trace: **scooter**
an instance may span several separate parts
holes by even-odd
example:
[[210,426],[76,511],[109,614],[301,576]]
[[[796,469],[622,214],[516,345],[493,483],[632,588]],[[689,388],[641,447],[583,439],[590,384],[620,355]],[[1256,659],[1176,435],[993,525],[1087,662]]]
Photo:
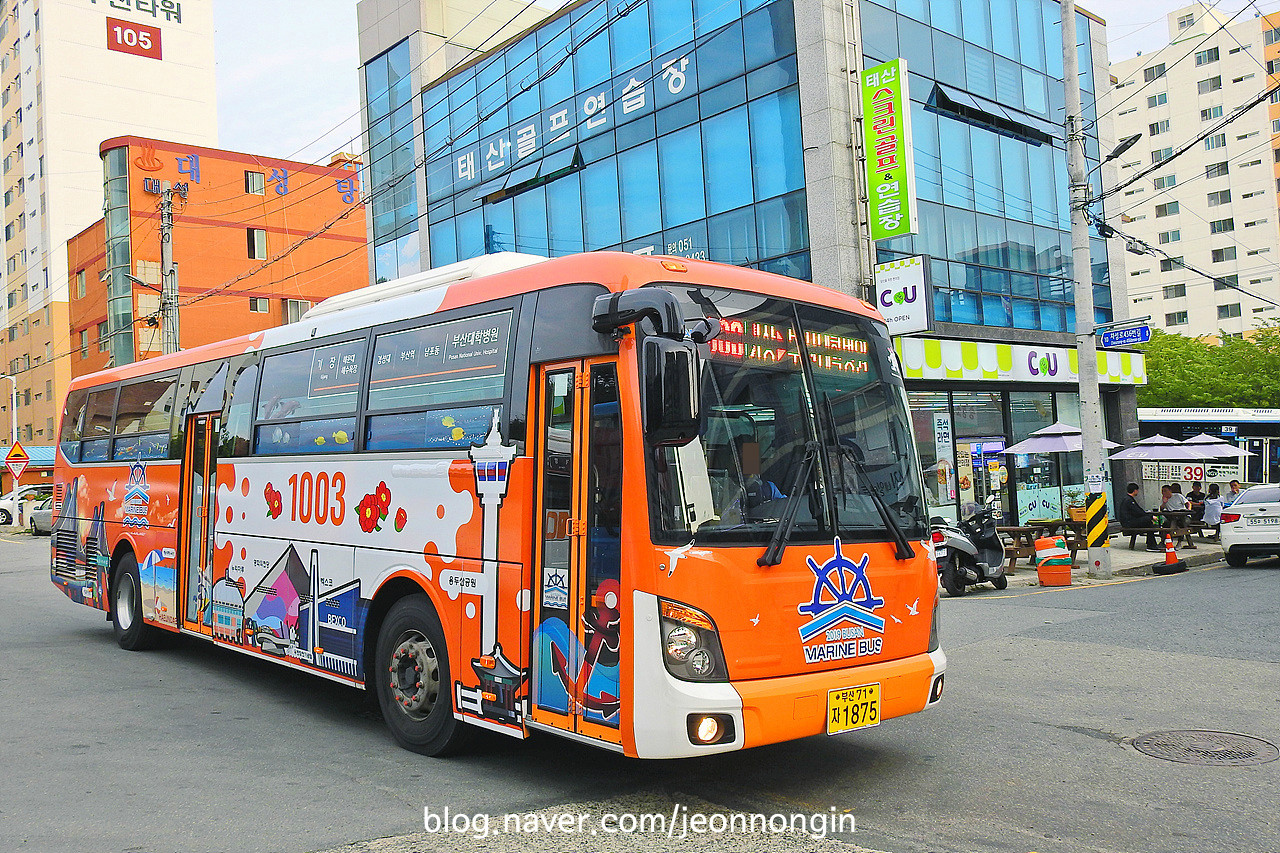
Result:
[[953,523],[939,516],[931,518],[931,536],[934,546],[940,582],[951,597],[964,596],[967,586],[990,582],[998,590],[1007,589],[1008,579],[1004,573],[1004,545],[996,529],[996,509],[985,508],[976,512],[970,519]]

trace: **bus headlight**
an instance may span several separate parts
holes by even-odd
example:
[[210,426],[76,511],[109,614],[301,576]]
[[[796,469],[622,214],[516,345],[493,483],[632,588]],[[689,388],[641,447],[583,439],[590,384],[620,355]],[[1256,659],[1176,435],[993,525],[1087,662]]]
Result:
[[660,628],[664,649],[664,664],[671,675],[682,680],[707,682],[727,680],[727,672],[716,628],[710,617],[701,611],[682,604],[660,599]]
[[698,638],[696,632],[688,626],[681,624],[673,628],[667,633],[665,645],[667,655],[673,660],[679,662],[687,661],[698,645]]

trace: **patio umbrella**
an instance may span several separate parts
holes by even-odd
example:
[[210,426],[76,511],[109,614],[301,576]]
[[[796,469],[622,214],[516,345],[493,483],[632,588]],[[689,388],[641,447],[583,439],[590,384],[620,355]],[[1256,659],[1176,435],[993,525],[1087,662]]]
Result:
[[1171,462],[1192,461],[1203,461],[1217,458],[1214,454],[1161,435],[1156,435],[1138,441],[1128,448],[1112,455],[1111,460],[1128,461],[1167,461]]
[[1229,458],[1252,457],[1257,455],[1237,445],[1207,434],[1201,433],[1183,442],[1184,445],[1191,446],[1199,450],[1214,454],[1214,458]]
[[[1059,422],[1031,433],[1027,439],[1006,448],[1003,452],[1007,454],[1039,454],[1077,452],[1081,450],[1082,442],[1080,428]],[[1104,439],[1103,448],[1108,449],[1119,447],[1119,445]]]

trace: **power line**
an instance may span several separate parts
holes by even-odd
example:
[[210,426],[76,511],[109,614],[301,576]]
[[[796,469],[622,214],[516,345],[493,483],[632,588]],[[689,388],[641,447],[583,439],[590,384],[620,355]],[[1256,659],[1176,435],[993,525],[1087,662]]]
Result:
[[1116,194],[1149,174],[1162,169],[1194,146],[1233,122],[1249,110],[1276,92],[1280,90],[1280,82],[1265,90],[1233,111],[1217,123],[1174,150],[1170,155],[1155,163],[1118,185],[1099,194],[1090,203],[1100,201]]
[[[1212,32],[1205,35],[1202,39],[1192,46],[1191,50],[1172,62],[1167,64],[1165,68],[1165,75],[1172,68],[1196,52],[1199,47],[1222,31],[1248,8],[1247,6],[1242,8],[1226,21],[1222,23]],[[1163,74],[1147,81],[1139,88],[1098,116],[1089,125],[1096,126],[1101,119],[1113,112],[1144,91],[1157,80],[1162,79]],[[1222,0],[1217,0],[1204,11],[1206,16]],[[1136,76],[1137,70],[1130,76],[1130,80]]]
[[1217,276],[1186,263],[1181,257],[1171,255],[1165,250],[1152,245],[1141,239],[1124,233],[1086,211],[1086,217],[1098,230],[1099,234],[1105,238],[1119,237],[1126,242],[1128,250],[1135,253],[1159,255],[1176,265],[1210,280],[1219,286],[1236,290],[1250,297],[1279,308],[1280,303],[1271,299],[1246,290],[1237,283]]

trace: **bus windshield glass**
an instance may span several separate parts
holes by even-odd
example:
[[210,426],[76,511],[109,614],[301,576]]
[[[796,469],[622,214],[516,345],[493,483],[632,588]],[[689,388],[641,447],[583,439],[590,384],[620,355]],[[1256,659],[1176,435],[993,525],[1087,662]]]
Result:
[[[909,539],[925,536],[921,480],[911,439],[905,394],[884,326],[860,316],[735,291],[668,286],[687,306],[686,316],[719,316],[722,333],[703,348],[702,407],[705,422],[698,438],[683,447],[655,447],[650,457],[655,538],[660,542],[746,544],[767,543],[796,491],[792,542],[822,541],[834,534],[851,541],[892,540],[882,509]],[[801,478],[806,451],[812,442],[820,449],[807,481]]]

